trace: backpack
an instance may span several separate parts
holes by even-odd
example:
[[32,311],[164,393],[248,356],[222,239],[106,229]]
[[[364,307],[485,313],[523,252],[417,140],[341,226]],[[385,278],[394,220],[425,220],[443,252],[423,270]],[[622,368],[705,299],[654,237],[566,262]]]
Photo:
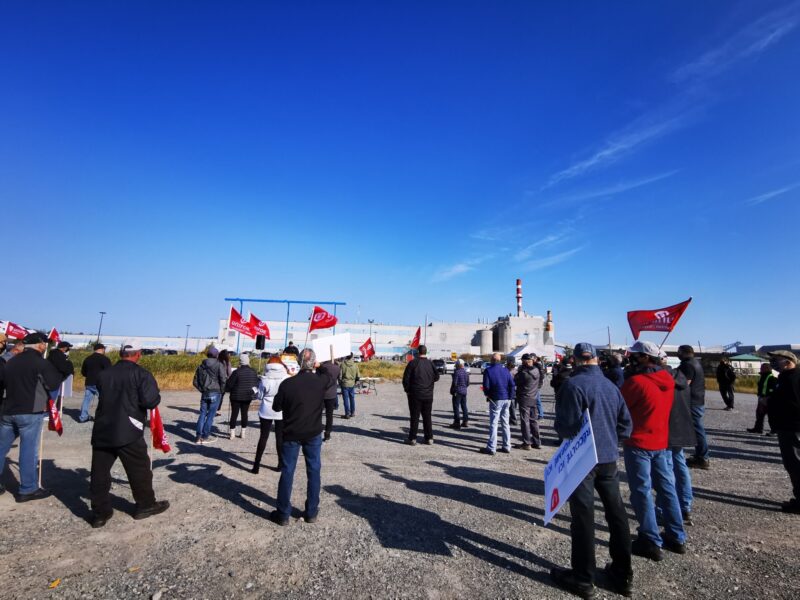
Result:
[[202,393],[207,392],[215,382],[215,378],[211,372],[212,371],[203,364],[201,364],[196,371],[193,380],[193,387]]

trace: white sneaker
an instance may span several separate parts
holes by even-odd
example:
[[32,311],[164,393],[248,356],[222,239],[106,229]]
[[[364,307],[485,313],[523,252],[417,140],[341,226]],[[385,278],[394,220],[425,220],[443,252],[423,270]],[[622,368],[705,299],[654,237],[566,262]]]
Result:
[[245,439],[246,435],[246,428],[242,428],[241,431],[241,436],[240,434],[241,439]]
[[229,439],[232,440],[234,439],[235,435],[235,430],[234,428],[230,428],[229,435]]

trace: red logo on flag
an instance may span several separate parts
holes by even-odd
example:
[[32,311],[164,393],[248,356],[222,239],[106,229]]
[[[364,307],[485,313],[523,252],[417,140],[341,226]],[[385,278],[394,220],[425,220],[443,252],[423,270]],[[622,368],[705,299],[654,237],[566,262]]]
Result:
[[369,360],[369,358],[375,355],[375,350],[370,337],[359,347],[363,360]]
[[629,311],[627,314],[628,320],[634,339],[638,339],[641,331],[671,332],[677,324],[682,315],[685,311],[692,299],[691,297],[687,300],[675,305],[660,309],[650,310],[643,310]]
[[334,327],[338,321],[337,317],[329,313],[323,309],[315,305],[311,318],[309,329],[310,332],[316,329],[324,329]]
[[248,325],[251,331],[256,335],[263,335],[266,339],[270,339],[270,332],[268,326],[266,322],[262,321],[257,317],[254,314],[250,313],[250,317]]
[[554,512],[558,506],[560,501],[558,488],[555,488],[552,493],[551,498],[551,503],[550,512]]
[[171,449],[168,439],[164,430],[163,424],[158,406],[151,411],[150,418],[150,425],[153,441],[153,448],[162,450],[164,453],[168,453]]
[[60,416],[59,412],[53,399],[50,399],[48,405],[49,420],[48,421],[48,430],[57,432],[60,437],[63,432],[63,427]]
[[418,328],[409,346],[412,349],[418,348],[420,344],[421,334],[421,327],[418,327]]
[[232,306],[231,307],[229,322],[229,329],[243,334],[251,338],[255,336],[250,326],[250,321],[243,319],[242,315]]
[[7,324],[6,333],[7,337],[15,339],[21,339],[25,337],[28,333],[26,329],[14,323],[9,321]]
[[48,336],[48,340],[53,342],[57,344],[58,343],[60,342],[60,336],[58,332],[55,328],[54,329],[53,327]]

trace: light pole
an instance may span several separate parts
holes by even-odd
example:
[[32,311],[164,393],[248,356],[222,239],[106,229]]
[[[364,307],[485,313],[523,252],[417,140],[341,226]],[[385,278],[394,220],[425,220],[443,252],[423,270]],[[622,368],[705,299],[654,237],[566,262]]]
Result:
[[374,319],[368,319],[369,327],[369,337],[371,340],[372,332],[372,326],[374,322]]
[[97,343],[99,343],[101,334],[102,327],[104,315],[106,314],[106,311],[99,311],[100,316],[100,320],[99,325],[97,337]]
[[190,324],[187,324],[186,327],[186,334],[184,350],[184,354],[186,354],[188,345],[188,339]]

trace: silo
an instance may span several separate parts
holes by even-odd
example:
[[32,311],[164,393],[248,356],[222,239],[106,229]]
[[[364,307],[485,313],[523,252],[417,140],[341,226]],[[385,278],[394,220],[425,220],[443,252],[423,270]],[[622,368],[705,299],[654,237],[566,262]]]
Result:
[[479,342],[481,355],[491,354],[493,350],[493,337],[491,329],[484,329],[479,331],[480,340]]

